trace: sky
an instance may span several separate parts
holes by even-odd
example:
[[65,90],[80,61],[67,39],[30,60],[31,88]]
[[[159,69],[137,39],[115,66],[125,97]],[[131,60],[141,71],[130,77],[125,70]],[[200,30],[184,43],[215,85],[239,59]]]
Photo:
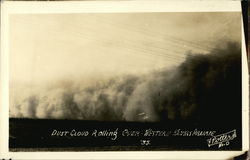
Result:
[[222,13],[98,13],[66,14],[15,14],[11,15],[9,20],[10,24],[9,32],[10,48],[10,82],[39,83],[55,81],[62,79],[67,79],[97,77],[124,74],[139,74],[164,68],[169,68],[177,65],[184,61],[186,54],[191,52],[194,54],[200,53],[205,54],[221,43],[227,40],[240,42],[241,38],[241,13],[220,12]]

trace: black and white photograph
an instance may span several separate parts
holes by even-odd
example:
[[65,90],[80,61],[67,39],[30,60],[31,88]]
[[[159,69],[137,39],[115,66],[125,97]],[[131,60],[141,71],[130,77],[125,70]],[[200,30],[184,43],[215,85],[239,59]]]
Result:
[[8,15],[8,32],[9,102],[9,133],[8,144],[10,152],[50,152],[139,151],[241,151],[243,147],[243,127],[242,59],[243,54],[242,42],[242,12],[210,12],[126,12],[52,13],[14,13]]

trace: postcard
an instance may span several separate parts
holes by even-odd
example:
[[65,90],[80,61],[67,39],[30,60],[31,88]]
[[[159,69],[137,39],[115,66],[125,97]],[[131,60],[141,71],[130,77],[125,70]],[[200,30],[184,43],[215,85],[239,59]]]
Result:
[[248,150],[248,117],[248,78],[247,59],[241,7],[240,1],[175,1],[93,1],[21,2],[2,2],[1,53],[1,102],[1,135],[4,139],[1,143],[2,158],[23,159],[55,158],[60,159],[200,159],[225,159],[240,155]]

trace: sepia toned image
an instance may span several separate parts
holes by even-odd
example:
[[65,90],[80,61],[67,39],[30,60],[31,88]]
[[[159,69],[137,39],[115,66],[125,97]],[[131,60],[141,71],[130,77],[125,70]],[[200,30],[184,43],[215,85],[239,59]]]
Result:
[[10,14],[9,20],[9,151],[151,151],[232,150],[237,151],[242,150],[242,108],[241,27],[241,12],[146,12],[144,13],[76,13],[54,14]]

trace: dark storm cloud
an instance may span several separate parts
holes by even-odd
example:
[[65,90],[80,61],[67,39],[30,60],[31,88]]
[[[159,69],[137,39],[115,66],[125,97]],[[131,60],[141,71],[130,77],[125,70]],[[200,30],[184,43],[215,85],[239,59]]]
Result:
[[217,46],[208,54],[188,54],[184,62],[177,67],[153,72],[141,76],[125,75],[100,81],[86,87],[80,87],[84,84],[79,83],[75,83],[71,85],[58,85],[40,92],[38,91],[21,99],[15,100],[10,107],[10,117],[16,117],[39,118],[51,118],[74,119],[110,121],[154,121],[177,120],[194,120],[205,121],[213,116],[213,119],[229,118],[240,112],[241,104],[241,51],[239,45],[235,43],[230,42],[225,44]]

